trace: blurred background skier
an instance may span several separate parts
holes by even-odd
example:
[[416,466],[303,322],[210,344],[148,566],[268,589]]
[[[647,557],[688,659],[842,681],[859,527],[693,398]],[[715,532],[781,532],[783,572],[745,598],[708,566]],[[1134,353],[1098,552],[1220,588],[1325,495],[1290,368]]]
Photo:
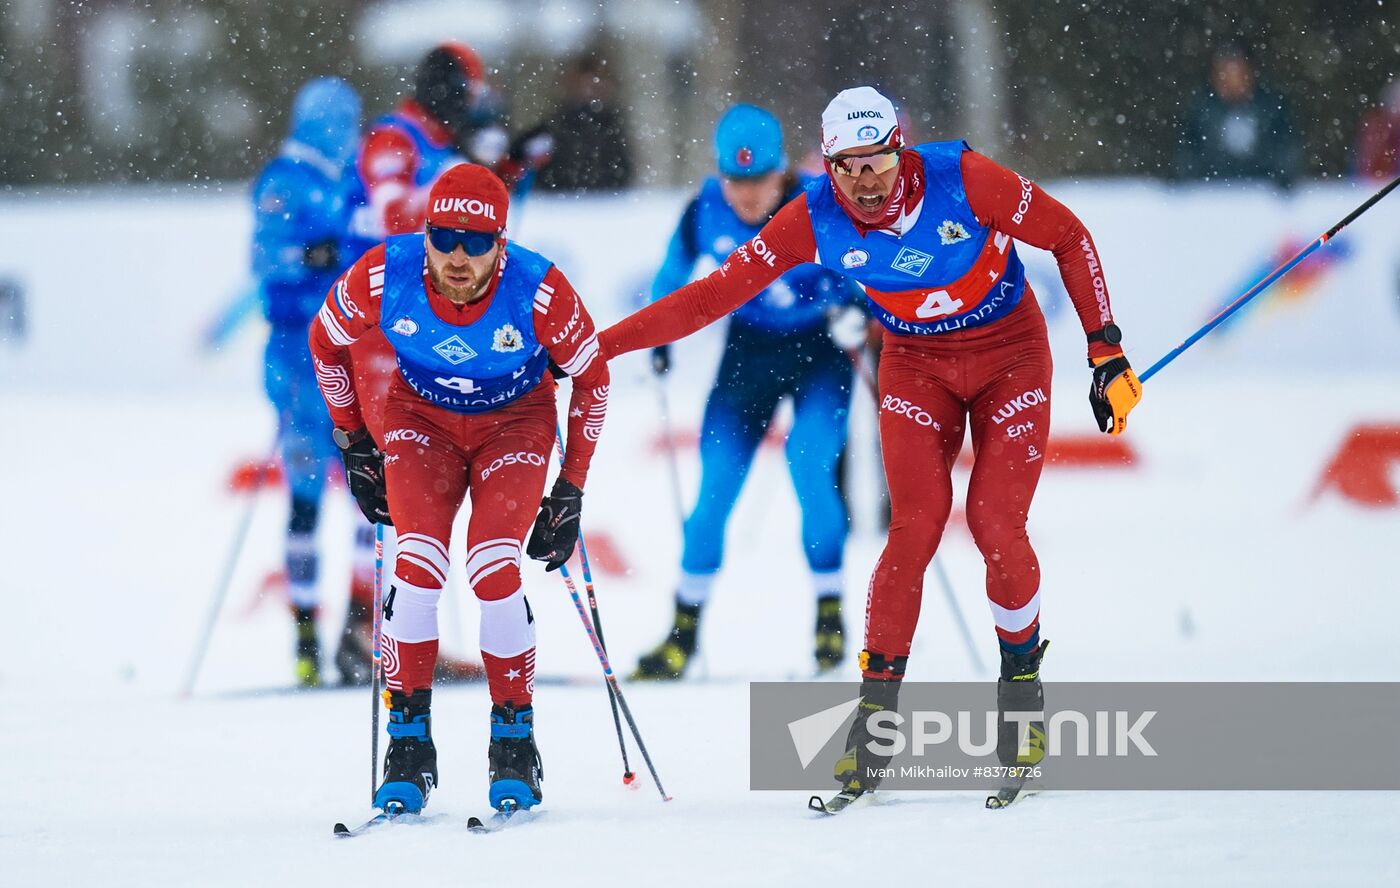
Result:
[[[786,445],[787,461],[802,514],[801,539],[816,605],[815,658],[819,672],[836,666],[845,655],[841,612],[843,555],[848,529],[847,510],[838,489],[838,462],[845,447],[853,370],[851,358],[842,350],[863,345],[866,315],[853,305],[860,294],[838,274],[811,264],[789,271],[731,314],[723,357],[708,399],[700,434],[701,481],[696,504],[683,526],[684,545],[672,627],[665,640],[639,660],[633,678],[672,679],[680,677],[697,650],[700,616],[723,559],[725,530],[752,462],[782,398],[793,399],[793,421]],[[719,119],[714,138],[718,175],[709,177],[684,212],[650,290],[653,301],[687,284],[701,256],[722,264],[736,246],[752,238],[781,206],[797,196],[806,182],[788,171],[780,122],[769,111],[739,103]],[[659,376],[670,369],[669,345],[653,350],[653,368]]]
[[[278,415],[278,447],[291,498],[285,545],[286,586],[296,628],[296,681],[310,687],[322,682],[317,622],[319,560],[315,536],[328,471],[339,471],[339,453],[331,438],[332,425],[321,400],[306,342],[308,329],[329,288],[350,258],[344,249],[351,178],[347,173],[358,139],[362,103],[354,90],[339,78],[325,77],[308,81],[294,98],[289,136],[256,180],[253,191],[255,215],[252,266],[258,280],[263,313],[271,328],[265,352],[265,390]],[[361,682],[369,679],[369,655],[356,631],[368,622],[372,597],[373,531],[365,522],[356,531],[349,606],[335,661],[342,682]]]
[[425,222],[429,189],[447,168],[466,160],[488,167],[504,181],[516,200],[529,190],[536,172],[549,162],[553,139],[539,126],[512,140],[504,126],[504,98],[490,86],[482,60],[472,48],[459,42],[445,42],[433,48],[419,63],[414,74],[412,94],[401,98],[391,112],[378,118],[367,130],[356,157],[357,187],[352,195],[351,256],[358,256],[391,235],[421,231]]

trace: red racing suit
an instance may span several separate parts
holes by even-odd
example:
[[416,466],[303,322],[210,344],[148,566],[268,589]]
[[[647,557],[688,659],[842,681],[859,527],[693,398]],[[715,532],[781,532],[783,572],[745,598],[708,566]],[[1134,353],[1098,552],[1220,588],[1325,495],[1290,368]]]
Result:
[[[384,603],[384,650],[387,687],[408,693],[430,687],[438,648],[437,603],[447,580],[452,522],[469,492],[472,503],[465,556],[468,583],[482,604],[481,646],[493,703],[523,706],[533,698],[534,624],[521,585],[520,562],[523,541],[539,509],[556,435],[555,382],[548,372],[528,393],[484,412],[466,413],[433,404],[412,390],[400,372],[394,372],[385,401],[382,433],[374,433],[384,455],[388,502],[398,536],[392,581]],[[595,326],[576,292],[558,269],[550,266],[533,297],[534,338],[573,379],[563,476],[582,489],[606,412],[609,377],[606,362],[599,360]],[[350,431],[365,426],[348,346],[371,332],[380,335],[382,294],[385,290],[385,245],[379,245],[362,256],[333,287],[310,332],[310,344],[321,388],[336,426]],[[436,322],[460,329],[482,319],[499,293],[511,246],[507,241],[488,294],[474,303],[458,306],[437,293],[425,268],[421,284]]]
[[[1028,285],[1019,302],[1005,316],[986,324],[932,334],[902,334],[885,329],[879,377],[879,426],[892,510],[888,539],[872,576],[867,607],[866,649],[871,655],[865,678],[902,676],[920,607],[925,569],[937,549],[952,505],[951,468],[970,427],[974,456],[966,518],[986,565],[986,590],[1002,648],[1019,654],[1039,644],[1040,569],[1026,531],[1027,514],[1044,462],[1050,414],[1051,361],[1044,319]],[[865,238],[902,237],[900,228],[862,230],[845,255],[821,255],[806,193],[785,205],[755,238],[737,249],[720,268],[606,329],[600,337],[606,357],[674,341],[731,312],[793,266],[814,261],[840,272],[866,260]],[[1087,335],[1113,322],[1102,270],[1091,236],[1076,216],[1030,181],[968,149],[958,160],[965,200],[979,224],[993,231],[986,256],[994,257],[1004,236],[1053,252],[1066,287]],[[893,294],[866,289],[874,305],[897,323],[918,326],[920,307],[987,292],[988,269],[980,262],[959,279]],[[904,173],[910,199],[893,224],[918,218],[924,184],[922,161],[916,155]],[[1117,347],[1090,341],[1091,358],[1118,352]],[[950,237],[968,236],[961,228]]]

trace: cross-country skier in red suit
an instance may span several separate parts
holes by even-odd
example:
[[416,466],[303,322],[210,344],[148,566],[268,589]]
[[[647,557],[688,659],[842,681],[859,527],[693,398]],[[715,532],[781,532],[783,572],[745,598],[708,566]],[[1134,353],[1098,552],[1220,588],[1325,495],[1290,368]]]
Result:
[[[383,605],[384,661],[391,738],[376,806],[420,811],[438,778],[430,727],[431,686],[438,649],[437,604],[447,578],[452,523],[468,493],[472,502],[465,552],[467,580],[482,606],[480,642],[491,696],[490,800],[498,808],[509,802],[526,809],[539,802],[541,770],[533,735],[534,625],[521,585],[520,556],[526,530],[536,521],[527,552],[557,570],[574,550],[585,479],[607,409],[608,373],[590,316],[564,275],[546,259],[504,237],[509,198],[501,180],[481,165],[461,164],[449,170],[431,187],[426,234],[398,235],[365,253],[334,285],[311,328],[310,341],[317,377],[332,416],[353,492],[367,518],[397,528],[397,552]],[[384,332],[398,365],[386,398],[380,447],[366,428],[349,358],[349,345],[374,329]],[[541,500],[556,433],[555,383],[547,368],[551,359],[573,378],[564,467],[549,496]]]
[[[391,236],[423,231],[431,186],[446,170],[465,160],[485,165],[502,178],[519,199],[532,183],[535,170],[549,161],[550,136],[535,129],[512,141],[498,119],[499,98],[488,83],[485,67],[476,52],[464,43],[444,42],[422,57],[413,75],[412,92],[400,100],[391,112],[376,119],[366,131],[354,160],[354,185],[349,196],[350,220],[346,255],[358,256]],[[378,330],[358,340],[352,349],[355,378],[368,429],[380,435],[382,406],[396,367],[393,352]],[[435,673],[440,680],[480,679],[481,665],[444,654],[439,659]]]
[[[888,539],[871,581],[861,665],[866,711],[895,707],[919,611],[925,570],[937,548],[952,505],[951,468],[970,428],[974,457],[966,510],[969,526],[986,563],[987,590],[1001,651],[1000,706],[1016,710],[1040,708],[1039,666],[1045,647],[1039,636],[1040,571],[1026,531],[1027,515],[1047,450],[1051,364],[1045,321],[1029,288],[1013,240],[1052,251],[1088,339],[1092,407],[1102,430],[1119,435],[1142,392],[1123,353],[1097,249],[1080,219],[1030,181],[953,140],[905,147],[891,102],[869,86],[840,92],[822,114],[822,148],[828,176],[816,180],[716,270],[603,331],[603,351],[609,357],[674,341],[729,313],[790,268],[812,262],[843,273],[865,287],[872,312],[885,328],[879,376],[879,425],[892,511]],[[889,762],[873,756],[861,741],[865,720],[859,718],[836,776],[849,795],[874,789],[873,770]],[[1015,762],[1014,733],[998,741]]]

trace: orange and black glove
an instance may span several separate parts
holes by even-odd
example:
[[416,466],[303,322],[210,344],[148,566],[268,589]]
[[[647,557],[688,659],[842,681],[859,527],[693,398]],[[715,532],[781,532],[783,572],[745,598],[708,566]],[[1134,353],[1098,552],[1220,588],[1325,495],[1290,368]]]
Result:
[[[1119,435],[1126,429],[1127,416],[1142,399],[1142,385],[1121,349],[1089,357],[1089,362],[1093,370],[1089,400],[1100,430],[1112,435]],[[1104,330],[1090,335],[1090,341],[1115,346],[1122,340],[1116,325],[1109,325]]]

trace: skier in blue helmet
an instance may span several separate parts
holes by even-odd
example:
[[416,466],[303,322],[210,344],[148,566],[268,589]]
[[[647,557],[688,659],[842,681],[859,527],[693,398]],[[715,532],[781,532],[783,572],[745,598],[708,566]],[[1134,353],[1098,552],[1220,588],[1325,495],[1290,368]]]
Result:
[[[815,601],[815,659],[819,672],[838,666],[845,652],[841,611],[843,555],[848,526],[846,508],[838,489],[838,462],[846,442],[854,366],[847,354],[852,324],[863,333],[864,322],[854,307],[861,295],[839,275],[811,264],[794,268],[731,314],[723,357],[707,402],[700,436],[701,482],[696,504],[684,524],[684,541],[672,628],[660,644],[640,659],[633,678],[679,679],[697,650],[700,617],[722,563],[726,527],[751,464],[781,400],[792,398],[794,411],[785,454],[802,514],[800,539]],[[774,114],[753,105],[738,104],[723,114],[714,133],[718,175],[708,178],[685,210],[650,290],[655,300],[685,285],[702,255],[722,265],[737,246],[750,240],[781,206],[798,194],[807,182],[788,171],[781,126]],[[653,351],[653,370],[662,375],[671,368],[668,346]]]
[[[280,454],[290,493],[290,515],[286,532],[285,559],[288,593],[295,624],[296,680],[311,687],[322,683],[320,646],[316,629],[318,557],[315,535],[327,472],[339,472],[338,454],[318,388],[307,343],[309,325],[339,273],[356,257],[345,254],[351,162],[359,137],[361,102],[353,87],[337,77],[320,77],[303,84],[293,103],[289,135],[255,181],[253,192],[255,219],[251,267],[259,282],[263,313],[271,328],[265,354],[264,378],[266,391],[277,413]],[[371,614],[373,570],[373,531],[366,521],[357,530],[349,610],[334,661],[343,682],[356,683],[369,681],[369,652],[364,642]]]

